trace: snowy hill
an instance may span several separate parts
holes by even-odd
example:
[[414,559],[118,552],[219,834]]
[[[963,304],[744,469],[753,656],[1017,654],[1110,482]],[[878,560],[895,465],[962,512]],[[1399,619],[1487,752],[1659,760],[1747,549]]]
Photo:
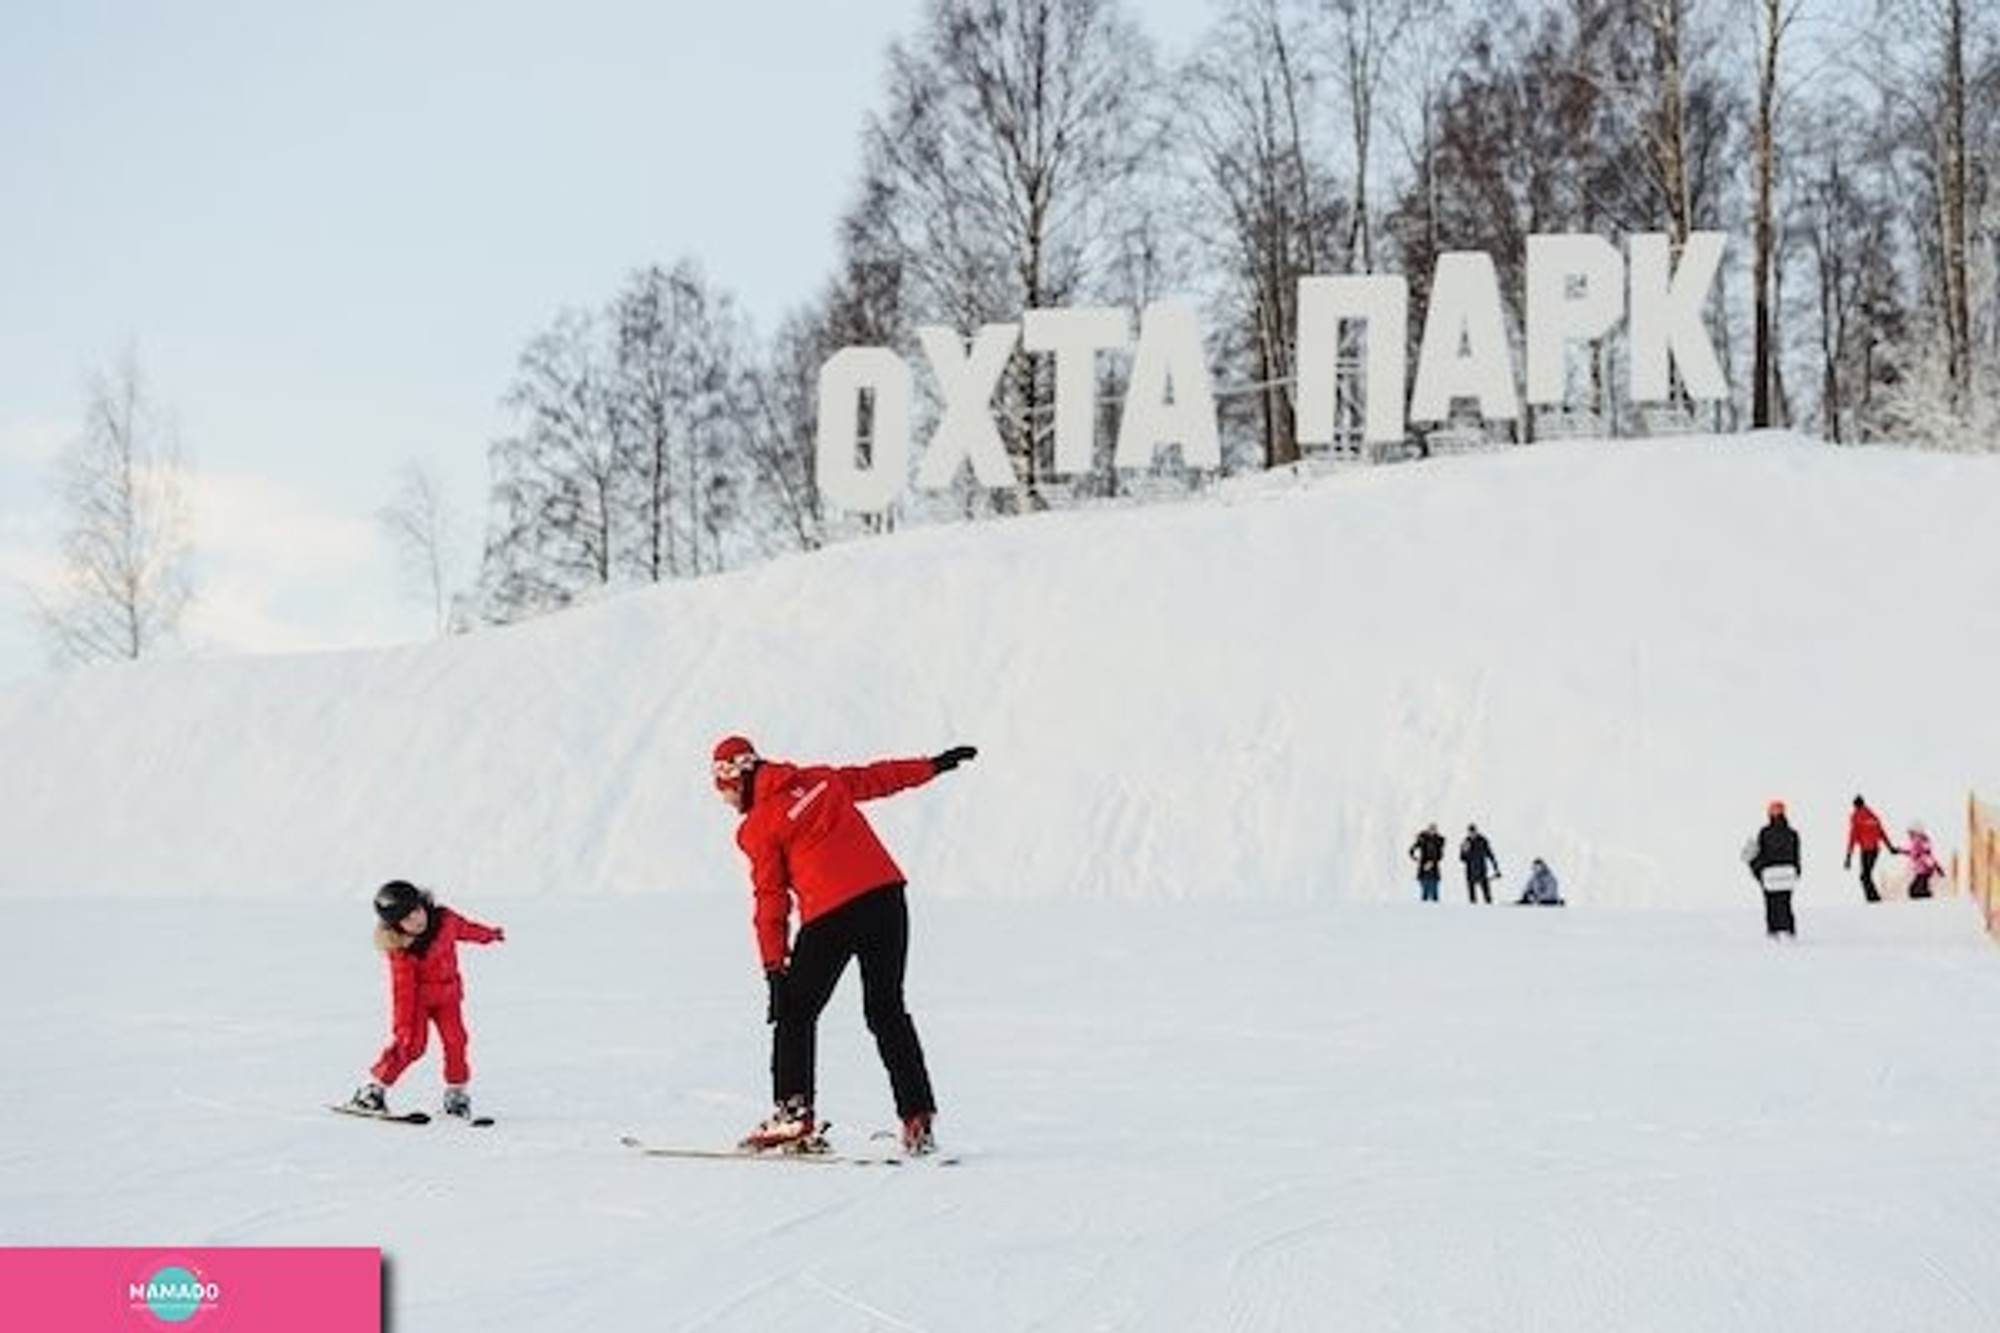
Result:
[[[1982,1055],[2000,962],[1962,898],[1866,906],[1838,862],[1846,803],[1859,787],[1894,821],[1926,817],[1950,846],[1967,786],[1996,791],[1995,620],[1979,599],[2000,554],[2000,460],[1829,448],[1780,437],[1558,446],[1319,476],[1246,479],[1193,503],[910,533],[449,643],[333,656],[167,663],[35,681],[0,691],[0,1015],[0,1246],[382,1246],[393,1333],[1290,1333],[1987,1332],[2000,1325],[2000,1064]],[[930,1057],[951,1169],[693,1162],[639,1157],[619,1137],[726,1145],[767,1110],[768,1044],[741,867],[704,770],[714,736],[741,728],[775,754],[844,759],[979,743],[974,764],[872,809],[913,879],[910,999]],[[504,945],[464,949],[475,1097],[496,1128],[378,1126],[320,1110],[357,1083],[388,1027],[366,896],[393,873],[430,881],[459,908],[508,928]],[[1574,906],[1558,910],[1415,903],[1401,849],[1426,819],[1489,827],[1511,876],[1537,852],[1554,861]],[[891,1112],[850,979],[821,1025],[818,1109],[853,1148]],[[1772,794],[1789,799],[1808,846],[1797,943],[1769,943],[1736,851]],[[398,1107],[436,1106],[436,1049],[391,1091]]]
[[1742,890],[1734,852],[1769,796],[1786,796],[1818,861],[1838,855],[1847,798],[1862,789],[1893,819],[1927,818],[1949,848],[1969,784],[2000,790],[1989,578],[2000,565],[2000,459],[1838,448],[1777,436],[1559,445],[1305,478],[1255,477],[1183,506],[1089,512],[911,533],[630,596],[499,633],[375,652],[160,663],[33,680],[0,690],[0,893],[350,897],[390,873],[490,895],[737,892],[735,853],[703,772],[713,738],[740,729],[775,756],[855,760],[973,741],[985,752],[975,774],[939,798],[883,812],[928,892],[979,897],[1397,899],[1408,895],[1403,850],[1423,822],[1483,825],[1509,867],[1546,854],[1584,902],[1691,905],[1734,901]]

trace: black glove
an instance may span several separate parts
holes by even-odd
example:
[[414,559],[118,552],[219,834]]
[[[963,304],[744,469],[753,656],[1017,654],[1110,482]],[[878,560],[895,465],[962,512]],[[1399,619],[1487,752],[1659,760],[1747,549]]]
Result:
[[933,757],[931,761],[935,772],[940,773],[950,771],[962,763],[973,759],[977,754],[977,748],[966,744],[952,747]]
[[785,968],[779,966],[767,970],[765,974],[768,992],[766,1024],[774,1024],[778,1022],[783,1005],[786,975]]

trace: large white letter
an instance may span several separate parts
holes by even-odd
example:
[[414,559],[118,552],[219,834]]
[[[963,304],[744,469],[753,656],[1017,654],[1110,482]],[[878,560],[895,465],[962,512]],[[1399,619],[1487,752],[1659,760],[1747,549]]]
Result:
[[1518,402],[1496,273],[1490,256],[1479,252],[1449,252],[1437,258],[1410,409],[1411,419],[1441,422],[1449,417],[1453,398],[1477,399],[1482,418],[1508,420],[1518,417]]
[[1141,313],[1140,331],[1119,426],[1114,459],[1117,468],[1149,467],[1160,445],[1178,443],[1183,463],[1190,468],[1220,468],[1221,458],[1215,406],[1204,353],[1198,316],[1192,307],[1182,302],[1160,301],[1148,305]]
[[1405,438],[1404,400],[1408,311],[1408,282],[1400,275],[1310,276],[1299,280],[1298,292],[1296,436],[1301,444],[1331,445],[1336,439],[1339,390],[1339,355],[1342,324],[1352,319],[1366,325],[1366,357],[1362,390],[1365,401],[1364,440],[1370,444],[1396,443]]
[[[837,507],[854,512],[878,512],[888,508],[905,483],[910,442],[912,383],[907,364],[891,349],[879,347],[848,347],[837,352],[822,365],[817,384],[816,474],[819,491]],[[858,460],[860,403],[863,393],[872,395],[873,411],[869,461],[865,469]]]
[[1605,336],[1623,314],[1624,264],[1613,244],[1598,235],[1530,235],[1526,255],[1526,373],[1528,402],[1538,405],[1561,404],[1566,400],[1567,347],[1570,342],[1590,342]]
[[943,400],[943,413],[916,475],[916,484],[926,489],[941,489],[950,484],[961,462],[969,460],[980,484],[992,490],[1013,486],[1017,479],[994,423],[991,398],[1019,336],[1017,324],[988,324],[979,330],[968,353],[956,331],[944,326],[921,326],[917,332],[937,378]]
[[1683,249],[1679,271],[1673,270],[1668,237],[1657,232],[1631,236],[1631,316],[1630,339],[1631,397],[1638,403],[1664,402],[1670,399],[1669,360],[1678,365],[1689,397],[1703,402],[1728,398],[1727,382],[1701,316],[1725,249],[1725,236],[1718,232],[1694,232]]
[[1130,316],[1124,309],[1095,307],[1075,309],[1042,309],[1025,311],[1021,327],[1022,345],[1028,352],[1050,352],[1055,361],[1054,472],[1071,475],[1091,471],[1096,429],[1096,353],[1102,350],[1123,350],[1130,339]]

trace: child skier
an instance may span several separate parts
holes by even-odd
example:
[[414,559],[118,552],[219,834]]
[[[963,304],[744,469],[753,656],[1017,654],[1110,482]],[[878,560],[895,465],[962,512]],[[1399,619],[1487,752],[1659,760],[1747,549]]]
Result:
[[387,957],[391,984],[391,1039],[371,1068],[371,1079],[354,1093],[349,1104],[355,1110],[386,1114],[386,1090],[425,1052],[429,1029],[434,1023],[442,1041],[445,1085],[442,1108],[447,1115],[470,1120],[468,1036],[462,1013],[464,987],[457,960],[458,941],[480,944],[504,942],[504,929],[481,923],[435,902],[431,893],[397,879],[383,885],[374,897],[376,947]]
[[1933,878],[1942,872],[1943,868],[1936,855],[1931,840],[1923,823],[1913,820],[1908,827],[1906,835],[1906,854],[1911,864],[1912,878],[1908,888],[1908,897],[1912,899],[1926,899],[1931,897],[1930,884]]
[[[909,935],[905,877],[857,805],[923,784],[977,755],[974,746],[955,746],[931,758],[892,759],[855,767],[805,766],[761,759],[748,739],[730,735],[715,745],[710,765],[718,796],[742,817],[735,839],[749,862],[756,941],[768,988],[767,1021],[773,1025],[772,1079],[776,1110],[740,1144],[746,1151],[803,1150],[814,1141],[818,1125],[814,1113],[816,1024],[850,958],[858,960],[865,1020],[889,1077],[906,1153],[932,1152],[935,1103],[919,1035],[903,999]],[[800,927],[792,937],[789,922],[796,901]]]

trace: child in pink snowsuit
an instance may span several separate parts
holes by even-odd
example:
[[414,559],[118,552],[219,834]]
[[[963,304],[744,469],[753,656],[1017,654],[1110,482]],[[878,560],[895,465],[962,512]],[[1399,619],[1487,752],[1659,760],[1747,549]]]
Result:
[[1913,874],[1907,895],[1913,899],[1931,898],[1930,881],[1943,870],[1924,827],[1920,822],[1912,822],[1907,831],[1906,854],[1910,860]]
[[356,1091],[349,1105],[364,1111],[386,1113],[386,1090],[425,1052],[430,1027],[435,1024],[443,1046],[444,1114],[470,1119],[468,1036],[462,1013],[464,987],[457,960],[458,941],[481,944],[504,942],[504,929],[488,926],[435,903],[431,894],[399,879],[384,885],[375,897],[377,947],[386,955],[390,968],[392,1037],[370,1070],[373,1079]]

